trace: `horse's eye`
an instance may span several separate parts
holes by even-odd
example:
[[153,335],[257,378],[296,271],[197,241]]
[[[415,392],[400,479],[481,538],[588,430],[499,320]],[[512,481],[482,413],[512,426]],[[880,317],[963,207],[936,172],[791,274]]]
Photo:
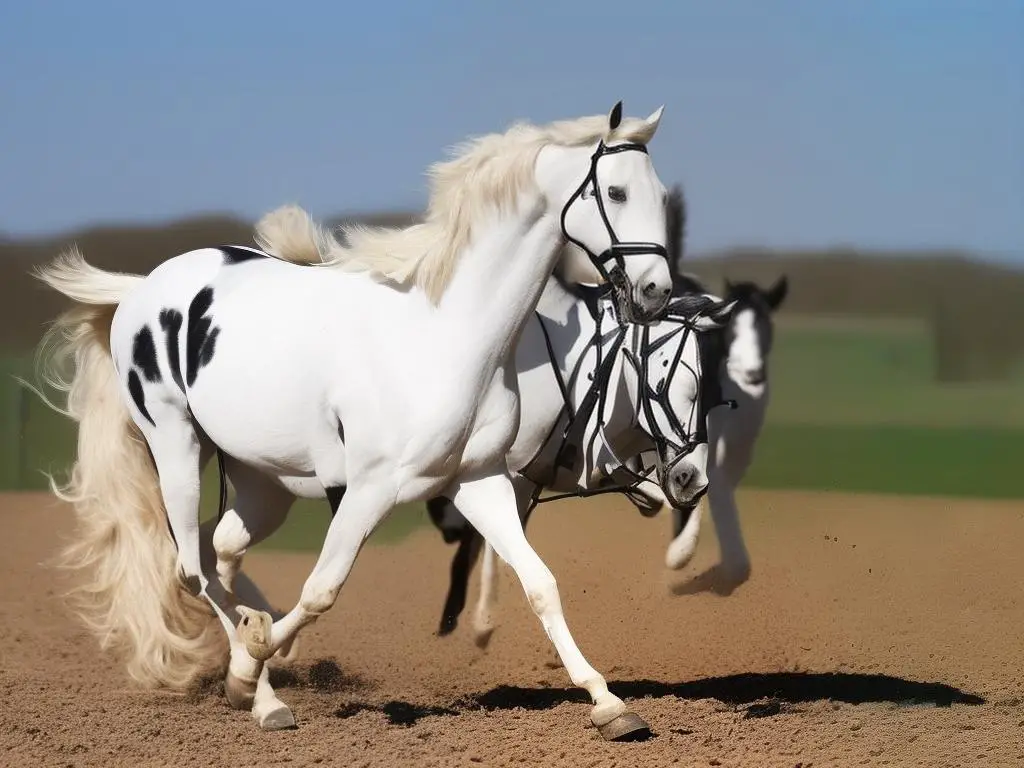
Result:
[[610,186],[608,189],[608,196],[611,201],[618,203],[624,203],[627,199],[627,195],[626,191],[623,187],[615,186]]

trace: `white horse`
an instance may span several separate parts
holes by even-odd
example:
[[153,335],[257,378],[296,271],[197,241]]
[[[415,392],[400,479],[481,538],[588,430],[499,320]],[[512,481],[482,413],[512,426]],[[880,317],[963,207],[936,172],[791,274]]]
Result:
[[[447,494],[515,572],[574,685],[586,688],[593,702],[590,721],[609,739],[645,728],[582,655],[566,626],[554,577],[524,537],[506,458],[520,418],[512,351],[561,255],[571,280],[590,283],[611,282],[626,319],[645,322],[664,310],[672,287],[664,246],[666,192],[646,151],[662,115],[623,120],[619,103],[608,117],[587,117],[540,126],[525,124],[471,141],[454,160],[436,165],[426,221],[398,231],[352,229],[345,246],[293,209],[285,233],[303,231],[329,257],[319,266],[296,265],[245,247],[204,248],[173,257],[144,277],[93,269],[75,250],[39,273],[42,281],[78,302],[45,339],[59,343],[51,362],[73,355],[76,370],[70,383],[51,371],[49,383],[68,392],[68,413],[79,422],[78,455],[68,486],[53,490],[74,504],[83,529],[65,552],[66,565],[86,572],[77,596],[84,618],[104,643],[126,650],[128,671],[139,682],[181,687],[222,656],[207,604],[217,616],[230,645],[230,661],[225,684],[230,704],[250,711],[263,728],[292,727],[295,718],[271,689],[266,662],[333,605],[364,540],[396,504]],[[278,619],[232,600],[231,582],[250,539],[245,520],[285,514],[293,496],[327,498],[334,514],[321,552],[294,608]],[[236,490],[235,509],[226,511],[214,537],[215,557],[204,558],[198,519],[201,469],[214,454]],[[563,253],[565,238],[582,250]]]
[[[751,464],[770,400],[768,363],[774,336],[772,315],[782,304],[788,292],[788,279],[783,275],[766,290],[751,282],[725,283],[725,299],[734,303],[734,310],[725,328],[703,335],[702,342],[708,345],[708,363],[715,367],[722,397],[738,404],[734,410],[718,409],[709,414],[708,428],[710,452],[708,463],[709,491],[704,501],[709,506],[719,543],[720,561],[707,575],[713,589],[727,593],[747,580],[751,571],[749,555],[743,539],[734,492]],[[701,510],[676,508],[674,512],[673,538],[666,552],[665,562],[669,569],[680,569],[690,561],[696,549],[699,534]],[[705,286],[688,274],[679,279],[688,290],[703,291]]]

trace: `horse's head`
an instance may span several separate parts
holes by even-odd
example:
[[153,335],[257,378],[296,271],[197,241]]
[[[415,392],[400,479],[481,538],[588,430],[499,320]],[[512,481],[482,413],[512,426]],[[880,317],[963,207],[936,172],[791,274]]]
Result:
[[661,107],[645,119],[623,118],[621,102],[611,110],[603,138],[596,142],[573,146],[550,144],[539,153],[537,164],[537,178],[545,198],[560,217],[564,238],[579,248],[564,248],[560,272],[568,280],[578,283],[610,283],[623,320],[645,324],[659,315],[669,301],[672,284],[666,253],[666,189],[657,176],[646,147],[655,134],[662,114]]
[[782,276],[766,291],[752,282],[731,283],[727,280],[725,285],[727,298],[736,302],[736,307],[726,334],[727,370],[730,376],[744,392],[756,396],[764,391],[768,372],[767,365],[773,339],[773,325],[771,315],[782,305],[788,290],[787,276]]
[[708,489],[707,461],[708,455],[707,412],[721,403],[718,388],[704,378],[717,376],[717,371],[704,369],[698,335],[725,327],[736,306],[732,300],[722,301],[704,293],[687,293],[673,298],[664,320],[641,331],[639,344],[630,357],[637,372],[639,425],[648,435],[656,448],[658,481],[664,495],[674,509],[692,509]]

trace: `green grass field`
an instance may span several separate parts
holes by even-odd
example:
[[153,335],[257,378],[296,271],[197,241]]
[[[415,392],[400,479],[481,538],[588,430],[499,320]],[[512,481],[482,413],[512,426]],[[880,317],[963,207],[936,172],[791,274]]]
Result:
[[[783,317],[779,323],[771,362],[772,398],[768,421],[757,446],[756,459],[743,485],[750,487],[851,491],[991,498],[1024,498],[1024,480],[1018,462],[1024,454],[1024,370],[1005,382],[943,386],[934,382],[934,355],[927,325],[908,321],[890,322]],[[30,371],[25,358],[0,359],[0,419],[0,489],[45,488],[42,470],[62,471],[74,453],[74,430],[64,417],[49,411],[30,392],[20,396],[10,374]],[[277,548],[318,548],[330,519],[325,502],[298,502],[286,525],[266,544]],[[396,511],[372,538],[377,542],[396,541],[423,523],[426,514],[420,504]],[[214,514],[218,487],[214,466],[204,476],[204,515]]]

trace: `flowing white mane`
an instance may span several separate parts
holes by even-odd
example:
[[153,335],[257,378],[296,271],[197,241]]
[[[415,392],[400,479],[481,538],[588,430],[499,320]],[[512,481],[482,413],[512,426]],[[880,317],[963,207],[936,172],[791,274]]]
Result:
[[365,271],[403,286],[413,281],[436,304],[446,290],[460,253],[471,243],[474,222],[495,206],[503,211],[535,183],[534,170],[538,153],[546,144],[576,147],[598,142],[627,141],[648,144],[656,127],[639,118],[626,118],[609,134],[608,116],[601,115],[554,122],[541,127],[519,122],[502,134],[490,134],[470,140],[455,148],[455,158],[434,164],[429,171],[431,192],[424,221],[404,228],[374,228],[357,225],[342,228],[348,245],[344,245],[331,233],[315,223],[306,211],[295,205],[285,205],[263,216],[256,226],[255,241],[270,254],[295,263],[337,267],[353,271]]

